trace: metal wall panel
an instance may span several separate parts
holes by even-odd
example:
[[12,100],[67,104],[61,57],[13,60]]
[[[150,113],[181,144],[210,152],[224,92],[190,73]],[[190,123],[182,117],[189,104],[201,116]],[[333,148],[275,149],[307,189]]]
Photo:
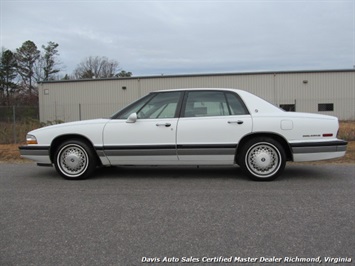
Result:
[[[277,82],[278,99],[277,104],[296,103],[296,111],[328,114],[336,116],[343,120],[355,120],[354,104],[355,100],[355,72],[334,72],[332,73],[301,73],[277,75]],[[334,103],[334,111],[322,112],[318,112],[318,103]]]
[[[303,112],[322,113],[336,116],[343,120],[355,120],[355,70],[346,71],[280,72],[221,74],[201,75],[169,76],[143,77],[117,79],[74,81],[45,82],[39,85],[40,121],[51,121],[55,120],[70,121],[89,119],[109,116],[129,103],[153,91],[158,90],[181,88],[236,88],[248,91],[278,106],[282,104],[294,104],[297,111]],[[318,103],[334,103],[334,111],[318,112]]]

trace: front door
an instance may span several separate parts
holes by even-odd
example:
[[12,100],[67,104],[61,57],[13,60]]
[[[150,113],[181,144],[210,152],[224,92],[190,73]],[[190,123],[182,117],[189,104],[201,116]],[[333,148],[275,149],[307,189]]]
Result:
[[[169,164],[176,164],[177,160],[176,147],[176,130],[178,118],[176,112],[180,97],[181,92],[161,92],[152,97],[148,97],[147,102],[137,102],[137,107],[133,106],[125,113],[107,123],[103,133],[104,143],[104,151],[112,165],[132,164],[136,165]],[[128,115],[131,111],[132,115]]]

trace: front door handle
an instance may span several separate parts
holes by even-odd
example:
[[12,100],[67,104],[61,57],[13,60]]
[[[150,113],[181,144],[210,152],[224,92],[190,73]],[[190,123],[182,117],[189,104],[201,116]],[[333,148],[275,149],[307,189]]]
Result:
[[162,126],[169,127],[172,125],[169,123],[157,123],[156,126]]
[[236,124],[240,125],[244,123],[243,121],[239,120],[237,121],[228,121],[229,124]]

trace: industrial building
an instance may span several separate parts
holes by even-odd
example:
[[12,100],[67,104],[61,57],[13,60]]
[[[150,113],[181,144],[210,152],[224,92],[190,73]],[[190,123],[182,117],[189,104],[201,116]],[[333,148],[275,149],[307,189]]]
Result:
[[131,102],[153,91],[157,90],[183,88],[236,88],[248,91],[288,111],[319,113],[336,116],[341,120],[355,120],[355,68],[346,70],[293,71],[241,73],[200,74],[190,75],[173,75],[147,76],[124,78],[77,80],[51,81],[39,83],[39,100],[40,118],[41,122],[60,120],[64,122],[97,118],[108,117]]

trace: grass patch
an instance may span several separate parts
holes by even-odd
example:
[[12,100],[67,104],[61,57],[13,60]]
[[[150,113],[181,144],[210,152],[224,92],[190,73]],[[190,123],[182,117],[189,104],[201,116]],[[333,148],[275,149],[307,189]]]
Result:
[[340,124],[338,136],[338,138],[343,139],[349,141],[355,141],[355,121],[341,121]]
[[8,122],[0,122],[0,144],[14,144],[24,142],[26,138],[26,135],[29,131],[42,127],[56,124],[63,123],[63,121],[59,120],[43,122],[39,122],[38,120],[29,118],[24,121],[15,124]]
[[18,147],[22,144],[0,144],[0,163],[5,163],[3,162],[12,163],[16,163],[27,162],[29,161],[20,157],[20,153]]
[[28,132],[34,129],[41,127],[41,123],[37,120],[31,119],[27,119],[26,121],[20,122],[15,124],[7,122],[0,122],[0,144],[4,144],[19,143],[25,141],[26,136],[27,132]]

